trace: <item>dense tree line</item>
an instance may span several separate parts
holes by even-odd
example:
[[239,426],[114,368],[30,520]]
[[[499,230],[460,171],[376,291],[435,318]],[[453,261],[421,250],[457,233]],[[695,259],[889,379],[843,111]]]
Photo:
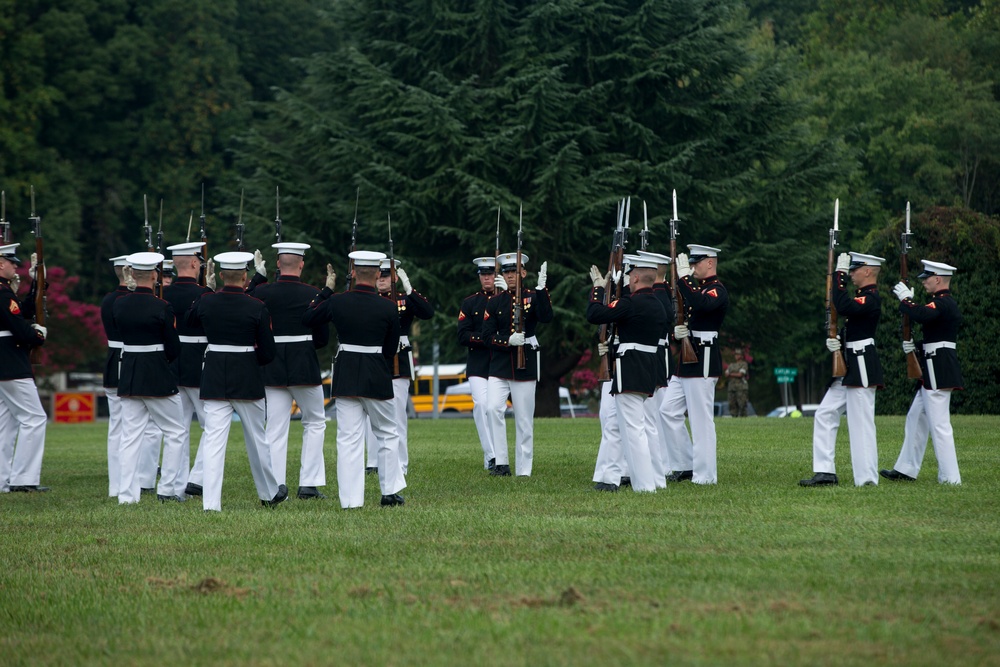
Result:
[[[544,349],[541,411],[556,404],[555,385],[593,343],[595,332],[583,322],[589,264],[605,262],[618,199],[632,194],[632,248],[637,247],[643,201],[649,210],[651,250],[666,251],[671,190],[679,191],[682,244],[696,242],[723,247],[720,271],[734,296],[725,342],[751,346],[759,378],[752,391],[764,405],[777,394],[767,373],[773,365],[796,365],[812,383],[802,393],[819,392],[827,364],[821,337],[825,241],[834,198],[840,197],[845,248],[890,252],[878,235],[898,222],[908,199],[925,220],[961,219],[979,231],[996,230],[1000,181],[1000,5],[994,0],[847,1],[685,0],[476,0],[472,1],[336,0],[62,0],[6,4],[0,13],[0,183],[8,193],[8,213],[23,236],[27,186],[34,183],[50,234],[49,261],[81,275],[76,295],[92,302],[110,286],[104,258],[141,246],[142,193],[164,200],[166,243],[183,241],[192,209],[197,219],[202,182],[213,250],[230,245],[242,190],[248,245],[272,241],[275,187],[280,187],[285,238],[315,244],[314,274],[329,259],[343,272],[357,200],[358,245],[385,250],[391,213],[394,247],[417,287],[435,299],[440,314],[416,336],[426,351],[436,339],[446,361],[462,358],[453,338],[459,299],[476,287],[469,260],[494,251],[498,205],[503,251],[513,248],[520,208],[532,270],[547,259],[557,317],[541,334]],[[967,246],[944,243],[925,247],[965,268]],[[961,411],[993,410],[978,386],[955,404]],[[903,398],[880,402],[880,409],[898,410]],[[970,312],[968,332],[981,325]],[[886,312],[888,336],[896,319]]]

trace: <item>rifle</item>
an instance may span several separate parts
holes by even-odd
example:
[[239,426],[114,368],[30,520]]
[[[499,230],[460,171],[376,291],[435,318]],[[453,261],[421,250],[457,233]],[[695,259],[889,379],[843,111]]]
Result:
[[640,234],[640,249],[644,251],[647,250],[649,230],[648,232],[648,216],[646,203],[643,199],[643,217],[644,227]]
[[241,197],[238,218],[236,225],[236,232],[237,250],[243,252],[245,247],[244,242],[244,234],[245,226],[242,221],[242,217],[244,197],[244,190],[241,189]]
[[496,234],[495,259],[495,275],[501,275],[501,270],[499,256],[501,254],[500,247],[500,234],[501,212],[501,206],[499,203],[498,206],[497,227]]
[[[396,284],[397,279],[395,265],[393,243],[391,233],[391,215],[387,213],[389,244],[390,289],[390,297],[394,306],[397,310],[397,318],[398,316],[398,294]],[[399,352],[397,347],[397,351],[393,358],[393,375],[396,376],[400,374],[399,363]]]
[[[679,221],[677,210],[677,199],[676,190],[673,190],[672,198],[673,206],[673,216],[670,222],[671,282],[671,291],[674,296],[676,307],[676,325],[685,325],[685,315],[683,295],[677,285],[676,256],[677,258],[676,239],[679,234],[677,229]],[[682,339],[680,343],[681,349],[681,363],[697,363],[697,356],[689,336]]]
[[207,240],[206,219],[204,205],[205,195],[204,182],[202,183],[201,202],[200,225],[200,239],[203,244],[201,252],[204,253],[202,265],[199,275],[199,285],[205,287],[207,283],[208,257],[209,259]]
[[[163,217],[163,200],[161,197],[159,219],[159,225],[157,234],[156,249],[156,253],[162,253],[163,243],[162,221]],[[163,282],[163,261],[161,260],[158,265],[157,274],[158,280],[154,292],[162,300],[164,287]]]
[[275,233],[276,243],[282,243],[282,222],[280,218],[280,195],[279,186],[276,186],[276,217],[274,222],[275,224]]
[[[350,252],[353,253],[356,249],[356,242],[357,222],[358,208],[360,192],[360,187],[358,187],[356,194],[356,203],[354,219],[352,225],[352,230],[351,247]],[[354,278],[353,274],[354,266],[354,259],[349,259],[347,286],[347,291],[350,291],[352,287]]]
[[[911,229],[910,224],[910,204],[908,201],[906,207],[905,229],[901,236],[900,267],[900,280],[908,285],[908,264],[907,257],[910,246]],[[922,372],[914,350],[906,354],[907,378],[913,380],[922,378]],[[903,314],[902,319],[902,338],[905,342],[912,338],[910,316]]]
[[[828,264],[828,270],[826,284],[826,326],[828,337],[832,339],[837,337],[837,320],[838,314],[832,304],[835,247],[837,246],[839,230],[838,224],[839,214],[839,199],[835,199],[835,206],[834,225],[829,231]],[[846,376],[847,372],[846,365],[842,351],[838,350],[833,352],[832,369],[832,376],[836,378]]]
[[144,194],[144,218],[143,231],[148,252],[154,252],[155,250],[153,239],[153,231],[148,219],[148,204],[147,195]]
[[[625,203],[623,199],[618,205],[617,221],[609,258],[608,275],[612,276],[623,268],[625,240],[625,229],[623,225],[623,217],[625,209]],[[611,379],[611,366],[610,359],[612,355],[609,347],[609,353],[599,358],[598,381],[606,381]],[[599,330],[599,340],[610,345],[613,339],[613,332],[610,325],[604,323]],[[615,283],[611,283],[606,287],[602,303],[606,305],[610,304],[615,288]]]
[[[35,281],[35,305],[34,322],[44,327],[47,318],[46,301],[46,273],[44,261],[44,247],[42,233],[41,218],[35,213],[35,196],[33,186],[30,187],[31,212],[29,217],[35,237],[36,270]],[[31,349],[30,356],[31,363],[36,364],[41,363],[41,348],[36,346]]]
[[0,191],[0,229],[2,229],[2,244],[7,245],[11,243],[11,233],[10,222],[6,220],[6,200],[5,191]]
[[[523,211],[523,202],[519,211],[519,227],[517,235],[517,251],[514,302],[512,316],[516,333],[523,333],[523,316],[522,283],[521,275],[522,269],[522,233]],[[516,370],[522,370],[526,368],[526,361],[525,357],[524,346],[520,345],[517,351],[517,359]]]

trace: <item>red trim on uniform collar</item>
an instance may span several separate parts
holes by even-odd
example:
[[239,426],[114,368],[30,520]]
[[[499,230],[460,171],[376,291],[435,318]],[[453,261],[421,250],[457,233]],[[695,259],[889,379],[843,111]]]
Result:
[[280,282],[301,282],[300,276],[281,274],[280,273],[277,279]]
[[242,287],[225,285],[219,292],[228,293],[238,293],[243,294],[244,290]]
[[130,291],[126,285],[119,285],[116,289],[116,291],[121,292],[130,292]]
[[351,289],[351,291],[354,291],[366,293],[377,294],[377,290],[375,286],[366,285],[362,284],[355,284]]
[[180,276],[175,278],[172,284],[190,284],[197,283],[197,281],[194,277],[186,276]]
[[719,282],[717,275],[712,275],[705,278],[700,281],[702,285],[707,284],[713,282]]
[[633,292],[631,292],[630,291],[631,295],[635,295],[643,293],[651,293],[653,288],[649,287],[644,287],[646,288],[641,288]]
[[153,294],[153,289],[148,287],[136,287],[133,293],[140,294]]
[[931,294],[932,298],[935,298],[939,296],[950,296],[950,288],[945,289],[939,290]]

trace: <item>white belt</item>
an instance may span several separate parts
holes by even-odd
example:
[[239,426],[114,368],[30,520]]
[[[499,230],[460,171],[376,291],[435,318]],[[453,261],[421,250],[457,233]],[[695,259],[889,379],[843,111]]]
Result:
[[230,345],[214,344],[210,343],[207,348],[207,351],[215,352],[236,353],[244,353],[255,352],[254,347]]
[[663,346],[667,345],[668,341],[668,339],[666,338],[662,338],[658,340],[658,345]]
[[307,334],[303,335],[288,335],[276,336],[274,337],[275,343],[287,343],[308,342],[312,342],[313,338],[311,334]]
[[850,341],[846,343],[847,348],[855,352],[859,352],[864,350],[867,347],[875,344],[874,338],[868,338],[862,340],[854,341]]
[[401,350],[411,346],[408,335],[402,335],[399,339],[399,349]]
[[[112,340],[108,340],[108,347],[114,349],[122,349],[123,345],[123,341]],[[1,332],[0,335],[4,335]]]
[[0,331],[0,338],[5,337],[12,337],[13,335],[11,331],[7,330],[2,330],[4,331]]
[[937,350],[942,348],[953,349],[957,347],[955,342],[947,341],[939,341],[941,342],[924,343],[923,350],[926,356],[933,356]]
[[633,350],[654,354],[658,351],[657,346],[628,342],[618,345],[617,350],[618,356],[622,356],[626,351]]
[[691,336],[698,338],[702,345],[711,345],[718,336],[718,331],[701,331],[691,330],[690,332]]
[[181,335],[177,337],[181,343],[192,344],[208,344],[208,339],[204,336],[193,336]]
[[530,346],[535,349],[538,349],[540,346],[539,342],[536,336],[532,336],[525,339],[525,344]]
[[165,347],[161,344],[143,345],[130,345],[124,344],[121,350],[126,353],[147,353],[163,351]]
[[376,354],[382,352],[382,346],[365,346],[349,344],[340,344],[339,351],[369,354]]

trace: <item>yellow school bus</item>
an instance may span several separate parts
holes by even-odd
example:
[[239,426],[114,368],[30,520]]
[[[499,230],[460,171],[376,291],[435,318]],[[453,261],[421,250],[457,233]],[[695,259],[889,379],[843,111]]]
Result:
[[[473,402],[470,394],[463,394],[451,395],[446,394],[447,388],[465,382],[466,378],[466,364],[439,364],[437,368],[439,385],[438,408],[439,413],[448,412],[472,413],[473,408]],[[419,416],[430,416],[434,410],[433,394],[434,365],[418,365],[415,369],[415,381],[411,383],[410,393],[415,413]]]

